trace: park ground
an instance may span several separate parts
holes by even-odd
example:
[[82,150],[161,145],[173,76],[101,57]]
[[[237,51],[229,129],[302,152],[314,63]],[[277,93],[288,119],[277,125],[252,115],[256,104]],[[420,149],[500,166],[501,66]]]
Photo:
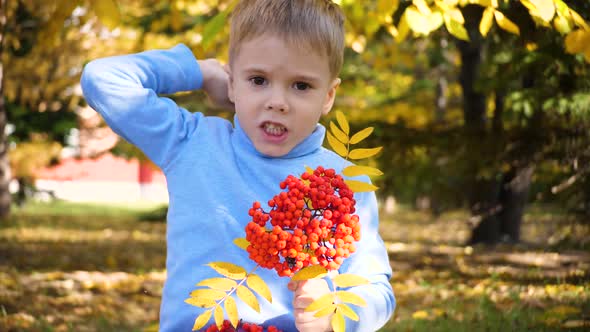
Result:
[[[382,331],[590,331],[590,223],[572,217],[557,208],[535,206],[528,209],[523,226],[523,242],[515,245],[481,246],[465,246],[469,233],[468,215],[463,211],[454,211],[437,216],[401,207],[392,215],[382,215],[381,232],[389,252],[394,275],[391,282],[397,298],[396,313]],[[21,209],[15,209],[12,218],[0,224],[0,331],[156,331],[161,290],[165,275],[165,226],[162,209],[151,206],[135,207],[58,204],[30,204]]]

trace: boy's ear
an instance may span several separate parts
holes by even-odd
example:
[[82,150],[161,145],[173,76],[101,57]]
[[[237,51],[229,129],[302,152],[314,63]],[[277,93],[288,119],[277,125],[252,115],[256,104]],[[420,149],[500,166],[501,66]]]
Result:
[[223,67],[225,71],[228,75],[228,96],[229,100],[233,103],[235,103],[234,97],[233,84],[233,78],[229,64],[225,64]]
[[341,79],[340,78],[336,78],[331,82],[330,87],[326,96],[325,102],[323,106],[322,115],[327,115],[331,110],[333,106],[335,100],[336,90],[340,84],[341,83]]

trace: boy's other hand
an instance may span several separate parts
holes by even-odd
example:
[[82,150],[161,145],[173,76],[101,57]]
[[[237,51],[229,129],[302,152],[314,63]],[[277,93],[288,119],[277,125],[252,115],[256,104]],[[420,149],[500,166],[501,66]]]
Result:
[[293,302],[295,322],[298,331],[303,332],[320,332],[331,331],[331,321],[332,315],[329,315],[321,317],[314,317],[315,312],[305,312],[305,308],[317,299],[323,295],[331,292],[326,281],[322,279],[309,279],[311,280],[299,281],[290,281],[288,285],[288,289],[294,292],[294,298]]
[[228,90],[229,76],[223,65],[217,59],[206,59],[204,60],[198,60],[199,65],[203,76],[202,90],[207,94],[214,107],[215,107],[227,110],[234,110],[234,105],[230,100],[228,96]]

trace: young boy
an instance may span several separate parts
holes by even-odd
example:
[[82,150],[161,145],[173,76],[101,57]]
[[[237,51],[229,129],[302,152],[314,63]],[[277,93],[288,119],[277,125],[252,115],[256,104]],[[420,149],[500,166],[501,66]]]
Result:
[[[244,251],[231,243],[233,239],[245,236],[244,228],[250,219],[248,211],[254,201],[266,202],[280,191],[279,183],[290,174],[298,176],[305,171],[304,166],[332,168],[339,172],[349,163],[322,146],[326,129],[317,122],[331,110],[339,80],[337,76],[342,64],[344,43],[343,16],[339,8],[329,0],[245,0],[238,4],[232,15],[229,64],[225,72],[216,60],[197,61],[186,46],[180,45],[168,50],[154,50],[141,53],[95,60],[86,66],[81,81],[87,103],[101,114],[114,131],[143,150],[165,173],[168,185],[169,201],[167,240],[167,280],[164,287],[160,318],[160,331],[190,331],[202,309],[184,303],[199,280],[220,276],[205,264],[216,261],[228,261],[250,270],[255,264]],[[374,193],[355,194],[357,211],[362,225],[362,237],[354,254],[343,262],[339,272],[366,276],[372,284],[350,289],[366,299],[367,307],[354,307],[361,318],[358,322],[346,320],[348,331],[373,331],[383,326],[393,312],[395,301],[389,281],[391,274],[388,257],[378,231],[378,211]],[[272,304],[260,299],[261,312],[257,313],[238,300],[239,317],[245,322],[276,326],[284,331],[330,331],[330,316],[318,318],[302,310],[314,300],[331,290],[323,279],[289,283],[289,278],[279,278],[274,270],[257,269],[257,273],[266,281],[272,292]],[[201,88],[218,104],[235,105],[234,124],[218,117],[207,117],[199,113],[191,113],[158,94],[192,90]]]

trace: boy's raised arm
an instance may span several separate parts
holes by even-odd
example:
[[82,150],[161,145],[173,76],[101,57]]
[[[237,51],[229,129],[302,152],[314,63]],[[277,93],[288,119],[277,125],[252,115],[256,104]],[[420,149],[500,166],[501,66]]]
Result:
[[[204,74],[213,81],[223,79],[223,75],[215,70],[215,63],[207,62],[202,71],[197,61],[188,47],[179,45],[168,50],[155,50],[134,54],[104,58],[92,61],[85,67],[81,80],[82,91],[89,105],[103,116],[108,125],[118,134],[141,149],[153,162],[164,169],[174,154],[182,149],[188,138],[196,129],[202,114],[198,113],[192,114],[179,106],[172,100],[158,95],[194,90],[202,87]],[[208,81],[210,89],[223,89],[223,84],[212,84]],[[227,83],[224,91],[227,95]],[[217,62],[218,67],[223,71],[221,67]]]

